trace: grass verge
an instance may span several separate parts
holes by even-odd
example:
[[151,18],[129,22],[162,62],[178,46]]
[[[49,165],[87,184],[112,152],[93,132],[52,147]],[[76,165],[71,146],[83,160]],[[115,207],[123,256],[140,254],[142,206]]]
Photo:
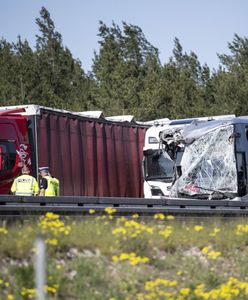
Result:
[[215,218],[199,220],[185,220],[159,214],[149,218],[141,218],[137,215],[127,218],[114,216],[114,210],[108,209],[106,215],[76,218],[61,218],[57,215],[49,213],[36,220],[32,220],[28,222],[11,224],[0,227],[0,299],[35,299],[36,294],[34,280],[34,256],[35,252],[34,243],[36,236],[41,235],[46,243],[47,272],[47,282],[45,288],[48,299],[112,299],[135,299],[139,300],[148,299],[248,299],[248,266],[247,262],[248,248],[248,226],[247,219],[243,218],[225,221]]

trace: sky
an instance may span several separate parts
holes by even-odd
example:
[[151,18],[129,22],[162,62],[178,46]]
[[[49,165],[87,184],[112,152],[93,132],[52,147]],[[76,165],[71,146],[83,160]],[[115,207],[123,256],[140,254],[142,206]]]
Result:
[[110,26],[113,21],[121,27],[122,21],[140,27],[151,44],[159,49],[159,56],[162,64],[167,63],[172,54],[175,36],[179,39],[184,51],[188,53],[192,51],[196,53],[201,64],[206,64],[212,69],[218,69],[219,61],[217,54],[229,54],[228,43],[233,41],[235,32],[242,37],[248,37],[248,0],[242,0],[117,0],[0,0],[0,38],[4,38],[9,42],[16,42],[18,35],[27,40],[31,46],[35,46],[35,35],[39,33],[35,20],[39,15],[39,11],[43,5],[47,8],[58,32],[62,34],[63,45],[68,47],[72,53],[74,58],[80,59],[83,68],[86,72],[91,70],[94,51],[99,52],[98,36],[99,20]]

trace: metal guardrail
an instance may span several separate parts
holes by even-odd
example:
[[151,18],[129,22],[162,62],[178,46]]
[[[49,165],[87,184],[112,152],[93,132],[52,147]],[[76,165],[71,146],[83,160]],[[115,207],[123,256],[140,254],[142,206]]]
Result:
[[137,213],[147,215],[160,212],[163,213],[169,213],[175,215],[201,215],[240,216],[248,216],[248,198],[244,197],[239,200],[210,200],[171,198],[152,199],[142,198],[127,198],[105,197],[64,196],[60,197],[24,197],[8,195],[2,195],[0,198],[0,216],[38,215],[47,212],[52,212],[67,215],[79,215],[88,214],[90,209],[94,209],[96,213],[102,213],[106,207],[114,207],[116,210],[116,214],[128,214]]

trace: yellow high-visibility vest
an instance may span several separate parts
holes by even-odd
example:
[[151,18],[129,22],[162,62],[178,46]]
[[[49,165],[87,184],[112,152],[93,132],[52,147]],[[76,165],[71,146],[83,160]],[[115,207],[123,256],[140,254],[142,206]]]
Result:
[[11,188],[11,192],[19,196],[31,196],[36,195],[39,193],[39,189],[38,184],[35,178],[30,175],[26,174],[23,174],[15,179],[13,183]]
[[53,178],[55,186],[55,192],[56,196],[60,196],[60,183],[58,179],[54,177]]
[[44,176],[44,177],[47,181],[47,189],[45,189],[44,195],[47,196],[56,196],[56,182],[53,180],[55,179],[50,176]]

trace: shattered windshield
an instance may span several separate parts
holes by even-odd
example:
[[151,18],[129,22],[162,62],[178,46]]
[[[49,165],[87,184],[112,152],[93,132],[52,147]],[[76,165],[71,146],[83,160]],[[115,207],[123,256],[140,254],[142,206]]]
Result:
[[218,127],[202,135],[189,145],[186,145],[184,151],[181,162],[181,167],[182,175],[176,181],[172,188],[171,192],[172,196],[178,197],[179,194],[190,195],[211,194],[214,192],[220,192],[237,193],[237,180],[236,163],[234,147],[234,139],[232,138],[233,132],[233,125],[227,125]]
[[171,180],[171,179],[173,175],[173,161],[165,154],[167,153],[160,153],[156,151],[153,154],[145,156],[144,167],[145,165],[145,176],[146,180],[148,179],[152,180],[159,179],[166,179]]

